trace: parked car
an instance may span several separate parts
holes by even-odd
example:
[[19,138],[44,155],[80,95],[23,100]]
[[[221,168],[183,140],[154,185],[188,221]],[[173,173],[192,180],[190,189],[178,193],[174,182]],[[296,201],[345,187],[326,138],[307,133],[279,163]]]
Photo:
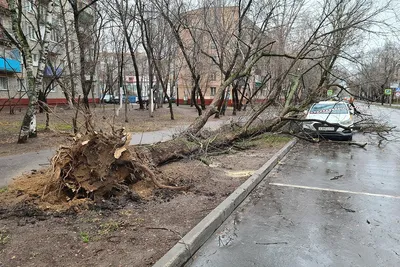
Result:
[[[171,103],[176,103],[176,98],[174,97],[170,97]],[[168,103],[168,101],[166,97],[164,99],[164,103]]]
[[[313,104],[307,113],[306,120],[311,120],[303,122],[303,130],[307,133],[313,136],[320,136],[331,139],[352,140],[353,133],[351,128],[355,122],[353,117],[354,111],[349,104],[341,101],[324,101]],[[316,120],[318,121],[311,121]]]
[[105,94],[107,95],[104,95],[104,97],[99,98],[102,99],[103,102],[106,103],[114,103],[119,104],[119,98],[118,96],[114,96],[109,94]]
[[[142,96],[142,101],[145,103],[143,104],[147,104],[149,97],[147,96]],[[139,104],[139,99],[137,96],[136,101],[136,103]]]

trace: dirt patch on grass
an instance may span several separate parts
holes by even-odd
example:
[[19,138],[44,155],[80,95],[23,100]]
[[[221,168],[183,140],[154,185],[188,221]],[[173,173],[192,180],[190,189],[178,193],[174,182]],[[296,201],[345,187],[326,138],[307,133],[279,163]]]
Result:
[[[65,106],[52,107],[53,113],[50,114],[50,130],[45,130],[45,124],[46,118],[45,113],[37,113],[37,120],[38,137],[28,141],[28,143],[22,145],[17,143],[20,126],[26,110],[22,109],[16,110],[14,115],[11,115],[4,110],[0,114],[0,156],[17,154],[49,148],[53,148],[65,143],[72,132],[72,119],[74,116],[74,111],[66,108]],[[197,111],[193,108],[186,106],[174,107],[175,120],[170,120],[169,110],[166,106],[155,111],[153,117],[150,117],[148,110],[139,110],[137,105],[130,107],[128,111],[128,122],[125,122],[125,114],[123,109],[119,116],[115,116],[115,112],[114,105],[109,104],[92,109],[94,123],[97,130],[102,129],[106,132],[114,125],[116,129],[124,127],[127,132],[139,132],[154,131],[178,126],[189,125],[197,116]],[[81,130],[84,124],[83,117],[81,114],[78,119]],[[229,119],[228,115],[222,119]]]
[[[168,164],[158,168],[164,180],[172,184],[189,185],[191,189],[184,191],[151,188],[143,182],[135,184],[135,191],[142,195],[142,199],[132,199],[126,198],[90,204],[90,209],[79,208],[58,213],[36,205],[34,196],[26,197],[27,193],[33,194],[35,189],[25,183],[17,181],[6,190],[0,191],[0,251],[0,266],[151,266],[183,236],[242,183],[248,178],[250,174],[260,167],[287,142],[287,138],[277,138],[273,136],[265,136],[244,146],[252,148],[243,151],[232,149],[229,153],[205,157],[207,164],[202,161],[188,159]],[[13,193],[17,201],[4,203],[5,197],[9,199]],[[39,183],[38,188],[44,185]]]

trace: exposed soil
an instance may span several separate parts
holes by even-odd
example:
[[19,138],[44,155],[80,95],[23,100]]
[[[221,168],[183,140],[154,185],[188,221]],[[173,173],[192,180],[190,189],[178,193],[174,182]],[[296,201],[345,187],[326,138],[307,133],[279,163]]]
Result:
[[55,206],[37,205],[41,192],[35,189],[43,188],[45,182],[36,179],[34,183],[28,180],[18,180],[0,193],[0,246],[0,266],[148,266],[153,264],[163,255],[183,236],[242,183],[288,141],[288,139],[273,135],[266,135],[259,139],[244,143],[241,147],[251,147],[242,151],[231,149],[230,153],[206,157],[201,160],[187,159],[165,165],[158,169],[164,180],[171,184],[191,186],[189,190],[182,191],[153,188],[144,181],[135,184],[135,190],[140,197],[134,195],[124,198],[106,200],[96,203],[87,202],[86,205],[74,206],[61,212],[54,211]]
[[[45,130],[45,125],[46,117],[45,113],[37,113],[37,119],[38,137],[33,140],[28,140],[28,143],[22,145],[17,143],[20,126],[25,112],[24,108],[15,110],[15,114],[10,115],[5,108],[0,114],[0,156],[25,153],[31,151],[35,151],[59,146],[60,144],[64,144],[72,132],[72,119],[74,116],[74,111],[64,106],[52,107],[52,112],[50,115],[50,130]],[[188,106],[174,106],[174,114],[175,120],[171,120],[169,110],[165,104],[163,108],[156,109],[153,117],[150,117],[148,110],[139,110],[137,105],[130,107],[128,111],[128,122],[125,122],[125,116],[124,109],[122,109],[119,116],[115,116],[114,108],[117,106],[110,104],[108,105],[98,106],[92,109],[94,123],[97,130],[102,129],[107,131],[113,124],[116,129],[123,127],[129,132],[137,132],[154,131],[177,126],[190,124],[197,115],[197,110]],[[78,119],[82,131],[83,129],[83,115],[79,114]],[[229,119],[229,116],[224,116],[223,119]]]

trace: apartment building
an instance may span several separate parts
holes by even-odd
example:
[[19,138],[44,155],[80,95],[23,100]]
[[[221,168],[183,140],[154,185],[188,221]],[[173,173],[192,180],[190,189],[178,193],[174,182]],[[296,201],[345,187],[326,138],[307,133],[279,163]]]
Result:
[[6,34],[5,30],[10,31],[11,27],[10,14],[6,0],[0,0],[0,23],[6,29],[0,28],[0,99],[8,99],[12,97],[17,97],[21,96],[23,76],[22,71],[21,59],[19,51],[12,45],[9,39]]
[[[66,0],[54,0],[53,25],[49,40],[48,60],[44,71],[42,91],[47,93],[47,100],[48,104],[66,104],[65,91],[75,88],[76,91],[75,96],[81,93],[81,83],[79,77],[80,64],[79,59],[79,50],[75,30],[73,24],[73,16],[69,2]],[[20,51],[9,41],[5,33],[0,29],[0,103],[11,103],[21,105],[26,105],[28,101],[25,91],[26,85],[25,69]],[[40,52],[40,41],[45,28],[45,1],[22,0],[23,4],[22,9],[24,13],[22,27],[28,42],[32,50],[32,58],[35,73],[39,64]],[[9,33],[13,34],[11,27],[11,19],[6,0],[0,0],[0,22]],[[93,16],[93,10],[90,8],[84,11],[83,17],[88,21],[88,17]],[[84,1],[80,1],[78,7],[87,3]],[[97,92],[94,92],[93,97],[98,98]],[[74,82],[74,86],[70,85]],[[68,47],[66,44],[68,40]]]
[[[224,80],[224,76],[216,62],[224,61],[225,68],[229,65],[237,45],[238,26],[239,16],[239,8],[236,6],[227,6],[223,7],[210,7],[193,10],[188,12],[183,15],[183,20],[187,23],[186,27],[191,27],[191,34],[188,29],[181,31],[181,36],[186,46],[188,52],[193,61],[192,63],[196,66],[196,72],[200,77],[200,87],[204,96],[206,104],[211,103],[219,87]],[[178,57],[178,62],[182,62],[178,77],[178,97],[180,103],[190,103],[191,93],[193,86],[193,80],[191,72],[181,53]],[[252,91],[256,90],[261,84],[262,79],[266,72],[256,66],[248,79],[241,81],[243,87],[247,81],[247,88]],[[246,17],[243,24],[253,25]],[[245,29],[248,32],[254,31],[254,27],[253,28]],[[231,100],[229,92],[226,97]],[[263,97],[263,92],[260,92],[260,97]],[[247,38],[246,33],[242,38]],[[195,43],[192,39],[196,39]]]

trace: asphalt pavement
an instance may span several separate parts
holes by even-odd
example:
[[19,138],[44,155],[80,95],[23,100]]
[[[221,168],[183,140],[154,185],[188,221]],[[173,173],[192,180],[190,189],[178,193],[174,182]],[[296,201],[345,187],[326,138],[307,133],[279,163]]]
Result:
[[[57,149],[47,149],[35,152],[29,152],[22,154],[0,157],[0,187],[6,186],[12,179],[21,175],[24,173],[28,173],[48,166],[51,158]],[[183,131],[187,126],[179,126],[167,129],[156,131],[137,133],[132,133],[132,137],[130,145],[145,144],[150,144],[167,141],[173,138],[173,136]],[[225,120],[211,120],[206,123],[206,129],[214,130],[229,122]]]
[[[221,226],[207,242],[199,249],[186,266],[307,266],[400,266],[400,133],[396,129],[390,134],[385,136],[386,140],[376,135],[366,134],[356,134],[353,141],[368,142],[366,149],[337,143],[327,143],[315,144],[300,142],[294,148]],[[386,120],[400,129],[400,110],[362,106],[361,109],[378,117],[381,122]]]

